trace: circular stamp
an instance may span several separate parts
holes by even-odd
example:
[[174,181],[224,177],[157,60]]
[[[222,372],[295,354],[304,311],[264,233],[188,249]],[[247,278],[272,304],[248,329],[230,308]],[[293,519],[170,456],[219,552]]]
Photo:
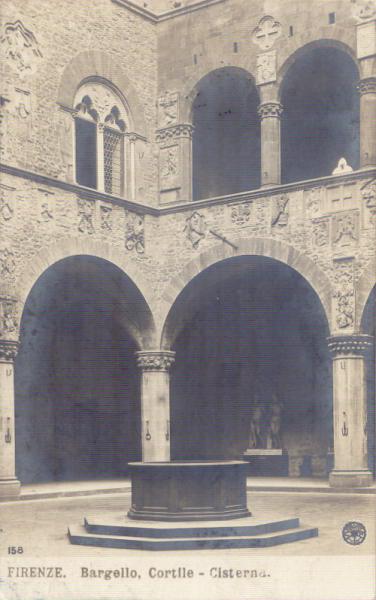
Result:
[[342,535],[345,542],[352,545],[358,545],[364,542],[366,537],[367,533],[365,526],[360,522],[354,521],[350,521],[344,525],[342,531]]

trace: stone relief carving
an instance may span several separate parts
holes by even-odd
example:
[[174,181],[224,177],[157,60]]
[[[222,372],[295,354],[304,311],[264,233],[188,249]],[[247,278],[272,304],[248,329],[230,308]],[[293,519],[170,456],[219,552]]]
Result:
[[313,235],[314,245],[321,247],[327,245],[329,242],[329,219],[321,219],[313,222]]
[[357,88],[359,92],[361,95],[371,93],[376,93],[376,77],[370,77],[368,78],[362,79],[358,84]]
[[257,55],[257,76],[256,78],[259,85],[276,81],[277,75],[276,73],[277,69],[277,59],[275,49],[270,51],[262,54]]
[[308,214],[311,218],[317,215],[320,211],[320,207],[322,192],[323,188],[319,187],[315,187],[305,191],[305,203],[306,209]]
[[267,15],[262,17],[257,26],[252,33],[252,41],[256,44],[263,50],[267,50],[272,48],[277,39],[281,38],[282,32],[282,26],[273,16]]
[[143,254],[145,251],[145,241],[144,220],[144,216],[142,215],[125,210],[125,248],[129,251],[135,250],[139,254]]
[[8,200],[10,195],[14,192],[15,188],[10,187],[0,183],[0,214],[4,221],[8,221],[12,219],[14,215],[14,210],[12,206]]
[[163,96],[159,98],[158,103],[158,123],[160,128],[168,127],[177,123],[178,119],[178,92],[166,92]]
[[353,211],[346,212],[342,212],[332,216],[332,245],[345,246],[353,245],[353,243],[358,241],[359,235],[359,224],[358,213]]
[[18,330],[18,325],[17,306],[15,301],[11,299],[7,298],[0,298],[0,312],[1,318],[0,337],[5,337],[14,335]]
[[38,43],[33,33],[26,28],[19,19],[14,22],[5,24],[3,34],[0,40],[6,60],[22,75],[28,72],[33,73],[37,67],[38,60],[43,56]]
[[102,84],[93,82],[89,82],[81,86],[76,94],[74,106],[76,110],[89,114],[93,119],[101,122],[102,124],[106,122],[112,125],[117,125],[121,130],[125,130],[124,113],[124,109],[121,100],[112,89]]
[[92,234],[95,232],[93,221],[95,207],[95,203],[93,201],[82,198],[77,198],[79,222],[78,225],[78,230],[83,233]]
[[343,260],[338,260],[334,262],[334,288],[333,297],[336,301],[335,314],[335,318],[336,324],[339,329],[345,329],[353,326],[354,322],[355,308],[354,279],[354,265],[352,259],[345,259]]
[[156,141],[161,144],[162,144],[171,140],[177,140],[183,138],[191,138],[194,127],[190,124],[186,124],[182,123],[165,129],[161,129],[156,132]]
[[251,211],[251,203],[247,202],[247,203],[236,204],[230,205],[231,216],[231,220],[234,225],[240,226],[244,225],[250,221]]
[[179,168],[179,147],[177,145],[163,148],[160,151],[160,172],[162,180],[169,180],[173,178],[178,174]]
[[15,258],[13,253],[6,248],[0,251],[0,274],[3,276],[8,276],[14,273],[16,266]]
[[30,91],[24,90],[19,88],[15,88],[14,106],[15,114],[22,119],[26,119],[31,116],[32,108],[31,99],[31,95]]
[[175,352],[169,351],[161,352],[155,351],[141,351],[136,353],[138,366],[143,370],[160,371],[168,371],[174,362],[175,358]]
[[195,211],[186,219],[186,223],[184,229],[187,238],[191,243],[194,249],[198,247],[200,242],[205,238],[206,232],[206,225],[204,216]]
[[281,227],[287,226],[289,217],[289,197],[284,194],[275,198],[274,199],[273,209],[272,216],[272,223],[271,221],[272,226],[276,226]]
[[343,157],[341,158],[340,158],[336,167],[332,172],[332,175],[339,175],[351,172],[353,172],[353,168],[349,165],[344,157]]
[[362,187],[361,192],[362,197],[365,202],[366,206],[370,211],[371,215],[371,221],[375,223],[376,221],[376,179],[374,179],[366,184],[366,185]]
[[259,105],[258,110],[258,114],[261,119],[270,118],[280,118],[282,114],[283,110],[282,105],[278,102],[266,102]]
[[100,210],[100,215],[101,229],[107,231],[111,231],[112,229],[112,207],[105,205],[101,205]]
[[7,362],[13,362],[17,355],[19,345],[18,341],[0,340],[0,359]]

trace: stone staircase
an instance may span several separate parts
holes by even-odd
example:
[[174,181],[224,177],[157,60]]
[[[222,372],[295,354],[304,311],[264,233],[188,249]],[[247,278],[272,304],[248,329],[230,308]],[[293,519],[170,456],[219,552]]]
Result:
[[105,523],[101,517],[85,518],[83,526],[68,527],[68,538],[72,544],[113,548],[120,548],[155,551],[163,551],[234,548],[255,548],[268,547],[307,539],[318,536],[318,529],[314,527],[302,527],[298,518],[293,517],[275,521],[258,521],[253,517],[238,519],[226,525],[221,522],[183,523],[176,524],[135,522],[120,515],[115,521]]

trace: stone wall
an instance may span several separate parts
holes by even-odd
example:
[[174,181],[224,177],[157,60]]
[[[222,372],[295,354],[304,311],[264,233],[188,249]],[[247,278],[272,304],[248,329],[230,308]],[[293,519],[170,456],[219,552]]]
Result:
[[[137,191],[138,199],[152,204],[156,196],[156,163],[152,147],[155,128],[155,102],[157,82],[157,39],[154,25],[142,17],[127,11],[108,0],[96,0],[89,5],[71,0],[60,3],[55,9],[48,0],[36,3],[14,0],[3,3],[1,14],[2,20],[2,77],[5,115],[2,126],[3,139],[2,162],[62,180],[72,178],[73,119],[66,120],[65,114],[59,109],[59,90],[64,72],[70,64],[79,74],[81,66],[79,57],[84,53],[102,53],[108,57],[114,71],[123,71],[135,92],[145,124],[145,131],[136,132],[146,137],[147,141],[143,147]],[[96,71],[86,75],[105,77],[104,66],[97,60]],[[121,88],[121,92],[127,100],[129,90]],[[130,103],[131,113],[137,109]]]

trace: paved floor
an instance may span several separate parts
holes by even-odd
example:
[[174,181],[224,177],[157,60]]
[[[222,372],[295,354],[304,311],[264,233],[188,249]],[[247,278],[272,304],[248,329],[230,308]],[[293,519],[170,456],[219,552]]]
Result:
[[[54,482],[23,485],[21,489],[21,499],[48,498],[98,494],[99,493],[112,493],[129,492],[131,485],[129,479],[108,479],[104,480],[75,481],[67,482]],[[248,490],[271,491],[306,492],[318,492],[337,493],[338,490],[330,487],[327,479],[313,478],[275,477],[248,477],[247,482]],[[376,480],[370,488],[357,489],[355,493],[376,493]],[[351,492],[351,490],[346,490],[346,492]]]
[[[362,555],[375,553],[375,532],[376,510],[375,496],[371,494],[308,493],[272,492],[254,491],[249,494],[248,504],[254,516],[258,518],[273,519],[299,515],[302,525],[319,526],[319,537],[272,548],[246,551],[264,555],[279,555],[283,556],[306,555]],[[1,532],[0,558],[6,554],[8,546],[23,546],[25,554],[29,554],[34,557],[63,556],[106,556],[121,552],[131,552],[132,556],[145,553],[141,551],[130,551],[73,546],[68,543],[66,532],[69,524],[81,524],[86,515],[102,513],[107,521],[112,515],[127,511],[130,503],[130,492],[123,493],[61,498],[30,500],[0,504],[0,522]],[[344,542],[341,531],[344,525],[351,520],[361,521],[367,529],[367,538],[360,546],[352,546]],[[218,553],[244,554],[244,550],[217,550]],[[211,550],[199,550],[201,554],[211,553]]]

